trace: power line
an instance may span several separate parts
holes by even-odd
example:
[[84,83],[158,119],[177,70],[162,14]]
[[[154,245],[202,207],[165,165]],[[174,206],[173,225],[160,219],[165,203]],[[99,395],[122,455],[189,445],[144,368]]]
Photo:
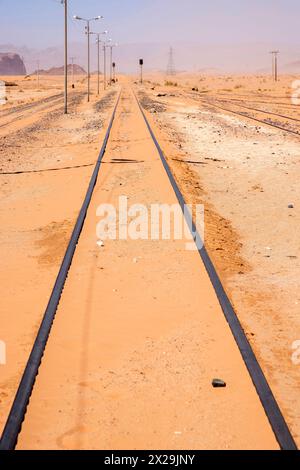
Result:
[[174,76],[176,74],[174,62],[174,51],[172,47],[170,47],[169,54],[167,69],[167,75],[170,76]]

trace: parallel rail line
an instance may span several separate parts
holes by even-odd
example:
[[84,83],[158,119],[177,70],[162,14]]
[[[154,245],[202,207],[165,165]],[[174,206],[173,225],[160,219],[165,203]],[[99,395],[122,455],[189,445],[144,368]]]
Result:
[[42,99],[28,104],[20,105],[13,107],[8,110],[0,110],[0,118],[9,116],[12,114],[24,111],[26,111],[40,105],[42,105],[58,99],[63,98],[63,93],[57,93],[59,94],[52,95],[48,97]]
[[241,107],[246,109],[258,112],[262,112],[261,113],[270,115],[275,116],[286,119],[298,122],[300,122],[300,118],[296,118],[289,116],[273,112],[268,110],[268,111],[257,108],[251,107],[244,104],[238,103],[231,103],[231,100],[221,100],[222,103],[230,103],[235,106]]
[[[281,125],[269,122],[265,120],[259,119],[252,116],[251,116],[245,112],[239,111],[235,111],[233,110],[210,101],[205,100],[202,101],[207,105],[212,106],[218,109],[240,116],[270,127],[276,128],[287,133],[300,137],[300,130],[298,131],[290,129],[287,128]],[[254,111],[256,110],[253,108],[248,108]],[[260,110],[259,110],[259,112],[264,112]],[[276,116],[280,117],[280,114]],[[273,114],[271,113],[266,113],[269,114]]]

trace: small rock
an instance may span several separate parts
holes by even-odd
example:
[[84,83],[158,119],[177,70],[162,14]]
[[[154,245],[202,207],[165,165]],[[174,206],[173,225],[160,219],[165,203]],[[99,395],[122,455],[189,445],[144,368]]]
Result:
[[213,379],[212,384],[213,387],[216,388],[222,388],[226,387],[226,382],[222,381],[224,380],[218,379]]
[[97,241],[97,245],[100,247],[104,247],[104,242],[102,240],[98,240],[100,241]]
[[293,209],[294,207],[294,205],[293,204],[289,204],[288,207],[289,209]]

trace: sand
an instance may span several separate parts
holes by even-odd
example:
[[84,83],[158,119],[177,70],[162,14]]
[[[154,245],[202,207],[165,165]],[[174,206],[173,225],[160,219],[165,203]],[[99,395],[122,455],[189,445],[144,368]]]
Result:
[[[293,345],[300,337],[299,303],[300,249],[298,231],[300,218],[299,203],[299,137],[214,107],[217,99],[220,106],[239,112],[248,112],[250,116],[268,121],[295,131],[299,131],[300,108],[291,104],[293,76],[282,77],[278,84],[265,77],[221,77],[182,77],[171,78],[178,86],[164,86],[164,80],[160,77],[153,78],[140,91],[146,94],[145,101],[166,142],[169,161],[187,201],[204,202],[206,209],[206,244],[246,332],[296,439],[299,445],[299,427],[300,409],[298,397],[299,366],[292,361]],[[210,91],[204,96],[190,89],[203,83],[203,88]],[[249,112],[249,107],[273,113]],[[230,90],[224,90],[226,82],[230,82]],[[248,107],[242,109],[237,103]],[[283,116],[292,117],[291,121]]]
[[[124,191],[134,201],[173,201],[173,194],[131,95],[128,79],[124,79],[125,87],[116,125],[74,264],[49,342],[20,439],[18,448],[106,448],[189,448],[222,449],[277,448],[277,444],[200,261],[194,254],[186,252],[177,240],[170,244],[108,243],[100,250],[95,238],[95,209],[99,202],[115,201]],[[298,369],[291,361],[291,344],[299,327],[295,299],[298,251],[297,238],[291,235],[296,228],[299,214],[297,207],[283,219],[281,232],[274,233],[274,227],[289,203],[296,201],[297,157],[298,139],[263,126],[259,133],[249,120],[218,111],[211,105],[201,103],[197,92],[190,90],[201,84],[215,99],[218,93],[250,95],[257,99],[257,82],[266,78],[236,77],[224,77],[176,77],[177,86],[164,86],[164,76],[150,77],[140,90],[170,164],[188,202],[204,202],[206,207],[206,243],[244,327],[296,438],[299,432],[296,388]],[[61,89],[60,78],[52,78],[42,92],[36,92],[34,109],[20,110],[1,116],[14,107],[26,105],[29,97],[18,103],[15,89],[0,115],[1,173],[20,173],[1,175],[1,313],[1,335],[7,343],[8,363],[0,369],[1,426],[3,426],[38,327],[93,168],[116,95],[109,91],[87,104],[85,98],[85,83],[78,83],[71,99],[71,116],[61,116],[63,99],[55,97]],[[289,104],[287,93],[290,78],[286,78],[276,89],[268,79],[262,91]],[[210,386],[213,376],[220,376],[228,382],[228,388],[216,391]],[[288,258],[283,249],[275,250],[286,238],[286,233],[290,234]],[[279,163],[284,156],[286,166],[293,165],[288,176]],[[39,103],[38,93],[50,98],[50,104]],[[254,140],[260,144],[263,160],[259,156]],[[280,150],[275,166],[272,150]],[[275,188],[281,185],[280,206]],[[108,95],[107,99],[95,109],[96,102]],[[116,159],[128,159],[128,164],[116,163]]]

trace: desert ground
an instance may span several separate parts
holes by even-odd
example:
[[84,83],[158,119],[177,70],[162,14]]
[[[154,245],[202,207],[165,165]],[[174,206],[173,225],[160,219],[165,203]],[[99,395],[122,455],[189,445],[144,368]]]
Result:
[[[199,74],[180,74],[170,77],[155,73],[146,75],[142,85],[137,77],[121,76],[118,83],[96,95],[96,77],[92,78],[93,95],[89,104],[86,98],[86,77],[77,77],[74,90],[70,90],[69,115],[63,115],[63,78],[41,76],[39,87],[35,77],[0,77],[17,85],[7,87],[7,102],[0,107],[0,186],[1,322],[0,339],[7,344],[7,364],[0,367],[0,432],[4,426],[85,194],[117,98],[121,92],[116,120],[90,208],[40,369],[18,444],[19,449],[145,448],[188,449],[277,449],[277,443],[205,271],[195,253],[184,250],[182,241],[172,240],[170,244],[139,241],[96,244],[96,208],[101,203],[114,203],[124,194],[133,202],[150,203],[160,201],[173,203],[175,199],[153,145],[150,141],[134,97],[136,93],[151,123],[186,202],[203,204],[205,209],[205,244],[296,442],[300,445],[299,365],[292,360],[293,344],[300,339],[299,303],[300,249],[298,231],[300,216],[299,201],[300,107],[291,103],[292,82],[298,77],[284,75],[277,84],[266,76],[203,76]],[[214,376],[226,380],[227,388],[215,390],[210,385]]]
[[[187,201],[203,202],[206,210],[205,231],[205,243],[216,265],[244,328],[270,382],[277,398],[298,441],[300,411],[297,398],[297,390],[299,382],[299,366],[292,361],[293,345],[300,335],[298,281],[300,273],[300,250],[298,230],[300,212],[298,207],[299,195],[298,177],[300,152],[298,136],[247,118],[247,116],[283,127],[299,134],[300,107],[291,103],[292,85],[297,76],[283,76],[277,84],[265,76],[195,77],[181,75],[163,80],[156,76],[150,77],[143,90],[145,106],[153,116],[166,141],[171,144],[166,152]],[[233,114],[230,110],[244,115]]]

